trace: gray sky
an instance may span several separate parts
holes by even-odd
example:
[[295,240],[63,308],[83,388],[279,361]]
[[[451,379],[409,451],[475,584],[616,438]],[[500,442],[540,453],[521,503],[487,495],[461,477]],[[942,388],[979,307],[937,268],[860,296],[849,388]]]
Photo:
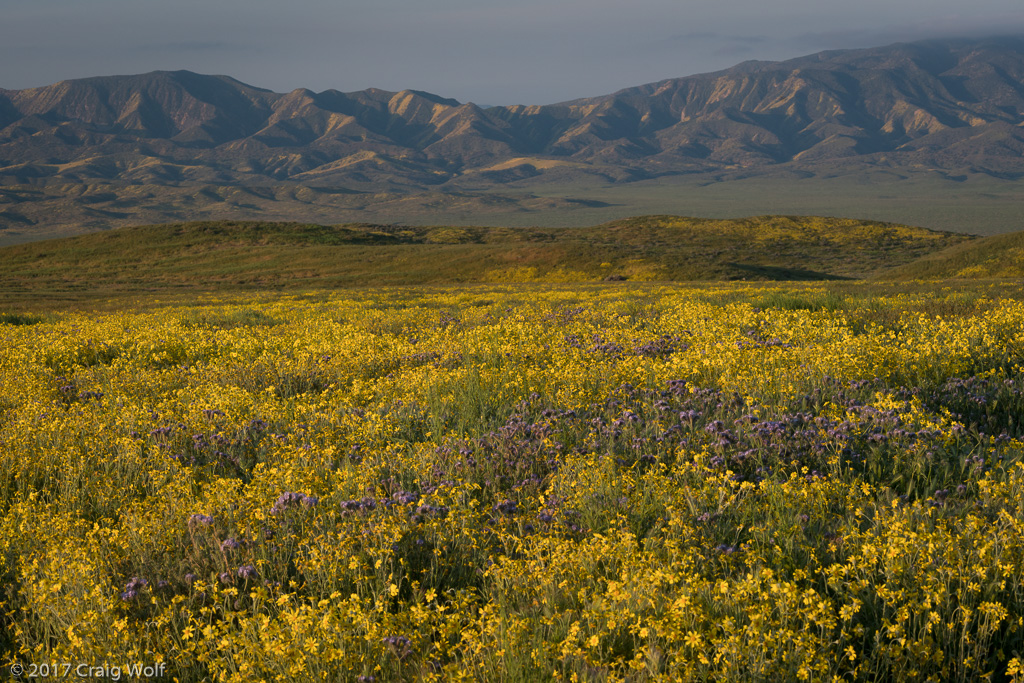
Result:
[[0,0],[0,87],[14,89],[44,85],[68,78],[179,69],[230,75],[250,84],[285,93],[297,87],[351,91],[374,87],[397,91],[408,87],[481,104],[542,104],[610,93],[629,86],[725,68],[747,59],[785,59],[826,49],[864,47],[932,37],[1024,33],[1024,4],[1019,0],[747,0],[491,0],[73,0]]

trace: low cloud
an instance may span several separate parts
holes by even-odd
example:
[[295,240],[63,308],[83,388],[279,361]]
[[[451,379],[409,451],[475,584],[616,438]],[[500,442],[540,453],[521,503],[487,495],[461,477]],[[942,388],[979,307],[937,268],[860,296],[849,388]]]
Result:
[[808,32],[797,35],[792,40],[795,45],[807,49],[859,48],[930,39],[951,38],[974,38],[992,35],[1006,35],[1024,32],[1024,13],[1006,17],[1002,23],[993,23],[991,19],[981,23],[969,17],[954,15],[931,18],[924,21],[883,28],[854,28],[838,30]]
[[139,52],[200,52],[219,53],[251,51],[253,47],[242,44],[225,41],[178,41],[174,42],[156,43],[137,45],[134,49]]
[[745,45],[761,44],[769,41],[768,36],[758,35],[721,34],[712,32],[693,32],[685,34],[676,35],[657,42],[655,45],[660,47],[689,46],[695,43],[721,43]]

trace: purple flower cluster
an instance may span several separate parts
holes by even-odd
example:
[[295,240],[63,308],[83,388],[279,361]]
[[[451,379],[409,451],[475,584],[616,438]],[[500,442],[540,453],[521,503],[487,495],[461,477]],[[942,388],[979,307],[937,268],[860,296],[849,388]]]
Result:
[[128,601],[136,598],[141,590],[148,585],[148,581],[142,578],[136,577],[132,577],[126,585],[120,596],[123,601]]
[[271,509],[271,514],[277,515],[282,514],[289,510],[301,507],[310,508],[315,507],[319,502],[319,498],[296,492],[287,492],[280,495]]
[[424,365],[431,364],[435,367],[439,367],[439,364],[442,357],[441,354],[434,351],[424,351],[402,356],[398,358],[398,362],[404,365],[415,367],[419,367]]
[[461,319],[449,312],[444,312],[439,316],[438,328],[442,330],[457,326],[461,323]]
[[543,316],[543,320],[550,323],[554,323],[560,326],[563,326],[576,319],[576,318],[592,309],[585,306],[563,306]]
[[410,639],[404,636],[389,636],[382,639],[382,642],[390,646],[402,649],[409,647],[411,643]]
[[362,497],[364,498],[344,501],[341,502],[340,507],[342,511],[346,513],[367,512],[374,510],[377,506],[377,502],[375,498],[369,497]]
[[418,502],[420,498],[420,494],[415,492],[402,491],[398,491],[381,502],[385,507],[389,507],[397,505],[409,505]]
[[421,522],[431,518],[445,519],[449,513],[449,508],[445,506],[437,506],[429,504],[422,504],[410,511],[410,515],[417,521]]
[[212,516],[203,514],[196,513],[189,517],[189,527],[197,525],[210,526],[214,524],[214,519]]
[[[541,488],[549,475],[558,467],[559,457],[566,447],[554,437],[552,425],[556,423],[574,424],[577,418],[576,412],[549,410],[532,419],[521,413],[514,414],[499,428],[474,439],[441,445],[437,450],[438,456],[434,470],[435,481],[466,479],[478,483],[489,490],[506,489]],[[527,405],[518,405],[518,409],[530,410]]]
[[399,659],[403,659],[411,654],[411,640],[404,636],[389,636],[382,639],[382,641]]
[[927,388],[918,392],[923,403],[934,410],[948,409],[955,419],[984,433],[994,435],[1020,436],[1024,431],[1020,415],[1024,413],[1024,385],[1014,380],[975,376],[964,378],[950,378],[937,387]]
[[520,510],[517,501],[511,500],[505,500],[504,502],[494,505],[492,509],[504,515],[511,516],[517,514]]
[[[600,354],[615,359],[620,359],[630,356],[634,356],[650,358],[666,358],[676,353],[686,351],[691,347],[679,336],[665,334],[653,339],[645,340],[633,340],[627,344],[607,340],[595,333],[592,337],[592,345],[585,350],[590,353]],[[563,339],[566,345],[573,348],[583,349],[583,344],[578,335],[568,335]]]
[[65,408],[69,408],[73,403],[80,403],[92,400],[99,400],[104,396],[103,392],[95,391],[79,391],[79,387],[75,380],[70,380],[62,376],[55,379],[60,384],[57,389],[59,401]]
[[255,567],[251,565],[245,565],[238,568],[236,572],[239,577],[245,580],[255,579],[259,575]]
[[779,347],[782,348],[791,348],[795,345],[791,343],[785,342],[778,338],[764,339],[758,330],[752,329],[746,331],[746,336],[750,339],[738,340],[736,343],[738,349],[763,348]]

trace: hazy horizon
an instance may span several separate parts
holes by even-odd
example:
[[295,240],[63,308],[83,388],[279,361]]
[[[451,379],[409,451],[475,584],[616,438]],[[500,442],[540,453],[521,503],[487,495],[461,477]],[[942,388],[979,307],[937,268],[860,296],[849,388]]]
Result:
[[851,6],[828,6],[808,0],[787,0],[768,6],[748,0],[682,5],[668,0],[641,0],[627,8],[608,0],[563,0],[554,4],[525,0],[512,6],[492,0],[438,0],[428,6],[408,0],[355,1],[343,7],[321,0],[299,0],[287,6],[260,0],[182,0],[172,6],[134,0],[93,0],[87,5],[69,0],[43,0],[4,8],[5,21],[0,27],[0,87],[10,89],[37,87],[68,79],[180,69],[228,76],[283,93],[303,86],[312,90],[415,89],[485,105],[542,104],[604,94],[643,83],[723,69],[749,59],[781,60],[829,49],[860,48],[931,38],[1024,33],[1024,11],[1017,0],[978,0],[968,9],[958,0],[907,0],[897,3],[870,0]]

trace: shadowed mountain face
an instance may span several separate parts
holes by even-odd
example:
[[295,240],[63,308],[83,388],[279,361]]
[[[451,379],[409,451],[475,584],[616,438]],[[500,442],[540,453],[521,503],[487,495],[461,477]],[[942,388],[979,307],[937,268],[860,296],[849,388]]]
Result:
[[481,187],[544,174],[558,180],[592,174],[613,182],[693,172],[752,175],[791,170],[818,175],[867,166],[929,167],[955,173],[966,171],[1009,177],[1024,176],[1024,38],[934,41],[863,50],[827,52],[784,62],[748,62],[724,71],[649,84],[605,96],[546,106],[479,107],[416,91],[313,92],[301,89],[284,95],[253,87],[227,77],[178,72],[83,79],[22,91],[0,91],[0,182],[117,180],[132,183],[178,183],[261,184],[284,181],[378,191],[452,187]]

